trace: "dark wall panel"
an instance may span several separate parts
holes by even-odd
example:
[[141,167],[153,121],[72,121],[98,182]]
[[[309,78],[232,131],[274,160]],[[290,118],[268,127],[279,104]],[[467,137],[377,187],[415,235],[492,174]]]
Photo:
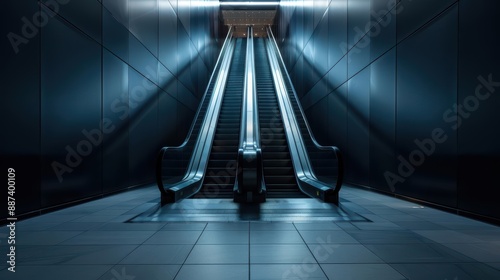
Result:
[[329,126],[328,132],[329,134],[327,143],[331,145],[332,143],[338,147],[342,152],[345,158],[349,158],[347,154],[348,153],[347,132],[347,99],[348,87],[347,83],[346,83],[339,87],[329,94],[328,99],[328,115],[329,113],[328,128]]
[[101,4],[97,1],[80,0],[62,1],[56,1],[42,0],[41,2],[47,5],[46,7],[59,14],[65,20],[71,23],[88,36],[99,42],[101,41]]
[[397,28],[397,36],[399,42],[437,15],[442,12],[448,7],[458,0],[421,0],[417,1],[409,0],[401,0],[399,5],[396,7],[397,11],[397,17],[398,21]]
[[347,43],[350,48],[356,44],[364,36],[367,31],[365,28],[370,21],[370,12],[371,8],[370,1],[362,0],[348,0],[348,29],[347,27],[348,35],[348,39]]
[[178,61],[177,54],[177,17],[173,8],[168,4],[166,3],[160,7],[159,30],[159,59],[163,65],[167,68],[173,73],[177,73],[177,65]]
[[460,52],[459,63],[459,81],[458,102],[464,106],[466,112],[458,129],[459,164],[458,181],[458,201],[459,207],[467,211],[477,212],[483,215],[500,217],[500,207],[498,203],[499,192],[498,187],[498,168],[500,164],[500,139],[498,109],[500,105],[499,88],[500,74],[498,64],[500,57],[498,50],[500,44],[499,37],[491,34],[500,34],[500,18],[497,13],[500,9],[500,2],[491,0],[485,1],[466,1],[460,1],[460,20],[459,25],[460,35],[459,48]]
[[[1,158],[0,165],[3,175],[7,176],[7,168],[15,168],[17,186],[15,194],[17,213],[23,213],[33,211],[40,208],[40,101],[39,93],[40,79],[40,55],[39,51],[40,37],[39,33],[25,41],[18,41],[19,37],[25,38],[22,31],[23,22],[21,20],[22,16],[32,15],[40,10],[36,0],[28,1],[4,1],[3,8],[0,13],[4,23],[9,21],[10,25],[2,24],[0,28],[4,36],[1,41],[2,57],[2,75],[0,75],[0,81],[2,85],[2,92],[0,96],[0,128],[2,132],[0,151]],[[5,186],[0,196],[1,201],[7,201],[7,187]],[[8,211],[0,211],[0,219],[5,219]]]
[[110,11],[110,12],[116,20],[122,24],[123,26],[128,27],[129,9],[129,0],[102,0],[102,4],[105,10],[106,9]]
[[369,185],[369,163],[370,156],[369,152],[370,146],[369,142],[370,136],[369,122],[370,112],[370,70],[368,67],[348,81],[348,98],[347,102],[348,106],[347,121],[347,152],[350,156],[346,162],[346,176],[348,180],[357,182],[363,185]]
[[370,37],[370,61],[375,60],[390,49],[394,47],[396,43],[396,25],[397,21],[396,18],[398,9],[395,6],[396,0],[372,0],[372,4],[371,21],[374,23],[368,34]]
[[154,178],[155,166],[155,159],[160,148],[157,144],[158,112],[158,99],[159,89],[145,77],[134,70],[130,68],[129,73],[129,106],[130,110],[129,131],[129,167],[130,181],[131,185],[143,184]]
[[134,36],[138,38],[141,43],[145,45],[148,50],[155,56],[158,56],[158,25],[159,19],[158,4],[158,0],[143,0],[139,1],[129,1],[129,29]]
[[[313,51],[314,55],[312,55],[311,60],[314,66],[313,77],[313,81],[317,81],[323,77],[329,70],[328,59],[328,14],[327,12],[318,24],[312,39],[312,43]],[[325,10],[322,11],[325,12]]]
[[129,99],[128,65],[108,51],[104,51],[103,56],[103,122],[105,130],[103,134],[103,156],[102,160],[103,168],[103,191],[108,192],[122,188],[129,185],[128,159],[129,144],[128,129],[130,112]]
[[47,207],[97,194],[101,191],[101,161],[100,146],[92,142],[84,132],[99,128],[101,117],[101,46],[68,24],[61,18],[56,16],[45,26],[42,33],[41,96],[41,116],[42,184],[41,188],[42,198],[42,207]]
[[[414,172],[408,172],[408,176],[403,176],[404,182],[396,186],[399,193],[449,206],[456,207],[456,132],[450,129],[450,125],[443,120],[443,114],[456,103],[457,81],[457,17],[458,7],[456,6],[417,32],[398,46],[397,77],[397,142],[399,154],[414,166]],[[417,146],[415,141],[425,141],[431,137],[436,128],[441,129],[446,141],[433,144],[434,149],[429,146],[427,153]],[[405,175],[405,171],[400,174]]]
[[393,191],[385,180],[387,172],[397,173],[395,166],[396,152],[395,154],[396,112],[396,51],[394,49],[378,59],[371,64],[370,87],[370,169],[370,186],[378,188],[387,191]]
[[323,101],[327,101],[327,97],[325,97],[318,102],[317,102],[304,112],[305,113],[309,121],[310,128],[315,132],[314,135],[319,144],[325,144],[328,140],[328,130],[322,130],[322,125],[320,124],[327,121],[326,115],[328,117],[328,102]]
[[124,61],[129,62],[129,32],[107,9],[103,8],[103,27],[102,25],[103,33],[103,46]]
[[328,61],[330,66],[335,65],[343,56],[347,54],[348,49],[347,36],[347,0],[340,0],[331,3],[328,11],[329,15],[328,16],[329,26],[328,31],[329,35],[328,52],[329,57]]
[[143,75],[156,84],[158,84],[158,75],[157,73],[158,69],[157,62],[158,60],[131,32],[129,35],[129,61],[131,66],[137,71]]

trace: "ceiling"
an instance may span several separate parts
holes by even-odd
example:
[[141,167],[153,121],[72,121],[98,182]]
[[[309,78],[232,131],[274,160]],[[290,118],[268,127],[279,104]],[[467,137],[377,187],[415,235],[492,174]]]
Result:
[[276,10],[222,10],[222,14],[223,20],[225,25],[232,26],[234,27],[234,33],[233,33],[235,37],[246,37],[247,27],[252,25],[254,28],[254,37],[265,37],[266,35],[265,27],[273,24],[275,15],[276,15]]
[[[262,6],[256,5],[249,6],[237,5],[225,5],[221,6],[222,14],[222,18],[225,25],[232,26],[234,27],[234,31],[233,36],[238,37],[247,37],[247,26],[253,26],[255,37],[263,37],[267,36],[266,27],[273,24],[276,13],[277,6],[271,5]],[[235,1],[238,2],[248,2],[246,1]],[[257,3],[260,1],[251,1]],[[225,2],[224,0],[219,2]]]

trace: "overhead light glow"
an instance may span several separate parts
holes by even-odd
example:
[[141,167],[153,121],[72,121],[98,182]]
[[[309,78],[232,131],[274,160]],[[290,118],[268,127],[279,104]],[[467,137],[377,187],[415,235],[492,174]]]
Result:
[[280,2],[257,2],[250,1],[246,2],[220,2],[218,3],[222,6],[275,6],[280,4]]

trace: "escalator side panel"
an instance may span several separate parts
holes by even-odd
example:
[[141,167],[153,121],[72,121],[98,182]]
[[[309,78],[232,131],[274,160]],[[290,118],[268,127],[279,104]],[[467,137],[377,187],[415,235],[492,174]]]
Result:
[[198,198],[233,198],[233,189],[235,181],[240,129],[241,111],[244,77],[244,72],[246,48],[246,39],[237,38],[235,48],[222,103],[210,156],[201,190],[193,197]]

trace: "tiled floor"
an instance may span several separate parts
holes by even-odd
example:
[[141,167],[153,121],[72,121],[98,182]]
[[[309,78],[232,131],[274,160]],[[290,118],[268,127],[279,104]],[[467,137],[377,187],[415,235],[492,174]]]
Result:
[[437,279],[442,280],[487,279],[500,279],[500,228],[487,224],[375,193],[347,187],[342,190],[343,206],[373,221],[312,222],[267,223],[263,222],[203,222],[189,223],[175,222],[123,223],[155,206],[153,201],[159,197],[155,186],[116,195],[23,221],[17,223],[16,274],[6,271],[7,227],[2,227],[0,234],[1,264],[0,279],[103,280],[231,279],[384,279]]

